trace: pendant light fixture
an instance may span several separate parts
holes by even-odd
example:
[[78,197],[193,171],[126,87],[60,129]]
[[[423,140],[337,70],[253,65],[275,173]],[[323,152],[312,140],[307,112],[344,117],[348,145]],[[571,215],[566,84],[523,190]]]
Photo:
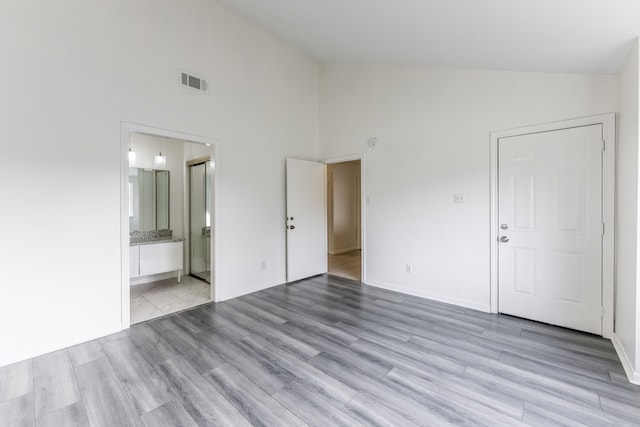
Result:
[[157,168],[165,168],[166,164],[166,156],[162,155],[161,151],[162,145],[162,139],[160,139],[160,149],[159,154],[154,156],[154,166]]
[[131,167],[135,166],[136,160],[136,154],[133,150],[132,152],[131,143],[130,141],[129,151],[128,152],[128,157],[129,167]]

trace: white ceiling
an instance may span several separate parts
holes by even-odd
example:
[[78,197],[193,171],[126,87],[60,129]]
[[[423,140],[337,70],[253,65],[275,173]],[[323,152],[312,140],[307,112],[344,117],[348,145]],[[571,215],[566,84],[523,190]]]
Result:
[[219,0],[224,4],[321,62],[419,65],[528,71],[614,74],[618,72],[635,38],[640,34],[640,0]]

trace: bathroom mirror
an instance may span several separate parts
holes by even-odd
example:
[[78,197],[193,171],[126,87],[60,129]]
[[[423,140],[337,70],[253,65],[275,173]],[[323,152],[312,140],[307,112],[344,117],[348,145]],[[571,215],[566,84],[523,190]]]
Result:
[[165,170],[160,170],[136,168],[131,167],[129,170],[129,209],[130,231],[144,231],[165,229],[169,229],[169,171]]

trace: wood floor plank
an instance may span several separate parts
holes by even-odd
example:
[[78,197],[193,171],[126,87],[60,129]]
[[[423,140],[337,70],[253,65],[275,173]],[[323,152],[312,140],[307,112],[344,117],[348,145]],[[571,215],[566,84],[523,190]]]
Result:
[[[574,364],[576,360],[580,360],[581,365],[594,371],[604,371],[612,368],[612,362],[585,355],[580,355],[559,345],[554,346],[547,344],[533,342],[521,337],[485,329],[479,332],[470,329],[462,329],[441,324],[427,328],[427,338],[429,333],[440,334],[443,338],[450,337],[455,340],[465,341],[475,345],[500,351],[510,352],[539,360],[546,360],[550,362],[569,365]],[[416,335],[420,336],[426,333],[418,331]]]
[[165,380],[171,387],[175,400],[180,403],[199,426],[250,426],[248,420],[220,393],[208,382],[180,355],[161,363],[158,367]]
[[0,402],[3,402],[33,392],[33,370],[32,359],[23,361],[6,366],[0,368]]
[[582,427],[590,425],[588,424],[584,424],[562,415],[545,409],[535,405],[527,403],[524,410],[523,422],[533,426],[564,427]]
[[626,374],[623,369],[620,371],[616,369],[609,369],[609,376],[612,383],[614,383],[622,388],[629,388],[634,389],[633,385],[630,384]]
[[416,348],[383,346],[364,339],[363,338],[350,346],[352,350],[359,354],[371,357],[375,356],[381,359],[390,365],[397,367],[401,367],[409,372],[413,372],[419,375],[426,369],[438,372],[445,372],[458,374],[462,374],[465,369],[465,365],[434,354],[423,352]]
[[92,362],[87,363],[75,368],[79,386],[83,397],[83,401],[90,424],[100,426],[143,426],[133,403],[110,363],[105,357]]
[[409,420],[414,424],[433,425],[444,425],[455,424],[458,419],[454,416],[431,408],[419,401],[405,394],[401,387],[370,375],[356,364],[344,363],[343,361],[335,360],[329,355],[322,353],[309,361],[309,364],[332,376],[360,393],[364,393],[369,397],[375,399],[377,403]]
[[469,397],[464,393],[456,393],[448,389],[444,389],[438,385],[410,373],[397,368],[394,368],[387,376],[389,380],[399,384],[414,393],[425,398],[443,408],[447,408],[466,418],[467,422],[479,425],[492,426],[526,426],[520,421],[521,413],[517,418],[505,414],[492,408],[491,406],[479,402]]
[[64,349],[35,358],[33,359],[35,411],[35,416],[40,417],[44,415],[77,402],[81,399],[75,374],[68,349]]
[[78,402],[59,409],[37,418],[37,427],[88,427],[90,426],[84,406],[83,402]]
[[156,321],[141,323],[130,328],[128,335],[140,350],[141,354],[154,366],[178,355],[178,353],[173,346],[164,339],[157,331],[153,329],[151,324]]
[[158,334],[161,338],[172,346],[176,353],[180,355],[200,373],[204,373],[208,371],[224,364],[225,362],[217,353],[189,332],[189,329],[179,322],[175,322],[173,317],[150,323],[150,325]]
[[542,372],[549,369],[554,369],[556,378],[560,379],[564,382],[581,387],[590,389],[598,393],[603,392],[613,394],[620,393],[624,395],[630,394],[628,390],[622,389],[610,381],[607,371],[598,372],[580,365],[580,363],[567,364],[549,363],[544,360],[537,359],[509,352],[505,352],[500,356],[500,361],[508,365],[525,369],[534,372]]
[[[352,350],[349,346],[343,346],[320,335],[315,335],[306,333],[305,329],[296,325],[287,323],[279,328],[286,333],[319,349],[323,352],[333,355],[343,360],[358,359],[358,365],[367,370],[371,375],[382,376],[386,374],[394,365],[386,362],[373,353],[358,354]],[[267,341],[271,341],[268,336]]]
[[95,340],[77,345],[69,348],[69,352],[74,366],[77,366],[97,360],[105,356],[102,346],[99,340]]
[[484,345],[484,346],[465,340],[461,340],[453,339],[448,336],[428,331],[424,331],[419,335],[414,335],[408,341],[413,344],[429,350],[451,355],[455,356],[460,360],[469,360],[469,355],[480,356],[491,359],[498,360],[503,352],[499,349]]
[[281,426],[300,426],[304,424],[302,420],[229,365],[224,365],[204,375],[206,379],[238,409],[249,421],[251,425],[268,427],[276,425]]
[[146,427],[197,427],[198,425],[189,414],[183,406],[173,401],[169,401],[169,402],[149,412],[142,415],[142,420]]
[[303,282],[306,283],[312,283],[314,284],[321,283],[328,287],[344,289],[363,295],[372,297],[376,299],[383,299],[392,302],[401,303],[406,300],[406,295],[396,292],[372,286],[364,286],[360,283],[356,281],[330,275],[324,275],[311,278],[310,282]]
[[421,309],[409,307],[405,304],[400,304],[382,300],[377,300],[374,305],[377,307],[370,307],[369,310],[373,312],[388,316],[392,316],[396,318],[400,321],[405,321],[405,319],[414,320],[412,321],[418,320],[430,323],[444,323],[448,325],[456,325],[460,327],[468,327],[470,322],[456,318],[446,313],[440,313],[433,311],[428,311]]
[[517,396],[502,392],[499,388],[491,387],[484,387],[478,384],[466,377],[450,373],[440,372],[428,369],[423,369],[417,376],[422,379],[428,381],[442,391],[465,396],[467,398],[473,400],[494,410],[502,413],[516,419],[521,419],[523,413],[524,401]]
[[301,355],[302,358],[312,357],[319,353],[318,349],[314,348],[306,343],[280,331],[279,328],[267,326],[259,322],[223,303],[216,309],[231,321],[244,328],[252,330],[254,334],[262,336],[269,336],[272,341],[277,342],[279,346],[286,348],[291,353]]
[[295,380],[295,376],[278,364],[278,361],[267,357],[263,357],[240,338],[233,337],[221,331],[216,332],[212,331],[209,332],[205,331],[197,335],[199,338],[226,360],[226,362],[252,381],[267,393],[272,394],[283,388],[288,383]]
[[600,395],[600,400],[603,412],[616,416],[636,425],[640,425],[640,399],[637,395],[635,398],[622,399],[609,397]]
[[287,289],[290,288],[295,287],[295,284],[288,284],[281,287],[269,288],[262,291],[261,292],[271,298],[281,301],[283,303],[293,307],[297,307],[303,310],[317,304],[321,304],[325,301],[323,299],[311,297],[310,295],[301,295]]
[[339,410],[318,393],[311,389],[297,382],[292,382],[282,389],[273,395],[273,398],[294,413],[310,426],[324,427],[329,426],[360,427],[365,427],[342,410]]
[[367,336],[361,334],[366,333],[385,336],[397,340],[406,342],[415,335],[402,329],[391,326],[373,322],[363,319],[354,317],[353,319],[347,319],[341,320],[335,324],[336,328],[342,330],[350,330],[352,335],[366,338]]
[[35,426],[34,395],[33,393],[27,393],[0,403],[0,425],[9,427],[10,426]]
[[[347,332],[345,328],[334,327],[323,325],[318,327],[316,322],[309,321],[311,322],[296,323],[294,326],[303,331],[303,334],[321,337],[325,340],[333,343],[338,346],[347,346],[357,341],[358,337],[352,334]],[[273,338],[275,330],[271,333],[265,335]],[[314,354],[309,354],[310,357],[316,356],[317,352]],[[292,325],[294,322],[288,322],[287,326]]]
[[314,295],[322,301],[326,299],[331,301],[338,302],[343,299],[352,299],[365,300],[372,302],[376,300],[376,296],[365,295],[358,291],[358,290],[330,285],[322,281],[317,276],[309,279],[309,284],[314,286],[310,286],[303,288],[298,287],[292,289],[292,291],[307,295]]
[[596,425],[603,426],[616,424],[616,418],[602,412],[599,402],[591,405],[578,401],[570,395],[558,395],[552,391],[547,391],[538,387],[532,387],[516,378],[508,378],[497,373],[490,372],[475,368],[468,368],[464,374],[476,382],[487,387],[496,387],[507,393],[518,396],[525,401],[525,405],[530,404],[569,419],[588,425]]
[[412,422],[406,418],[380,404],[376,401],[370,398],[366,394],[360,393],[350,401],[345,409],[346,413],[357,420],[363,425],[369,426],[392,427],[410,427],[419,425]]
[[251,330],[243,328],[235,323],[229,320],[221,314],[215,308],[220,306],[217,304],[211,304],[189,311],[190,315],[194,316],[199,320],[209,326],[204,330],[225,330],[235,336],[240,337],[251,335],[253,333]]
[[295,376],[297,381],[314,390],[320,394],[337,407],[341,407],[355,396],[358,393],[353,389],[321,371],[303,362],[263,339],[251,337],[245,337],[243,341],[263,357],[277,361],[278,365]]
[[568,337],[557,336],[552,334],[544,334],[522,330],[521,338],[526,339],[531,342],[540,342],[554,347],[561,345],[564,349],[572,351],[576,353],[594,357],[604,361],[618,361],[618,358],[610,342],[605,345],[601,340],[595,340],[588,345],[584,345],[573,341]]
[[259,322],[262,322],[272,326],[276,327],[286,322],[288,319],[267,311],[245,299],[238,298],[227,302],[230,306]]
[[122,383],[127,391],[139,414],[144,414],[170,401],[171,397],[167,386],[148,362],[142,356],[130,337],[125,337],[118,340],[110,341],[104,345],[104,350]]
[[165,325],[167,322],[171,322],[174,325],[192,334],[195,334],[211,327],[201,319],[193,315],[189,312],[181,312],[170,317],[166,317],[158,320],[155,324]]
[[[599,406],[599,398],[595,390],[572,384],[557,378],[548,376],[545,371],[530,371],[520,367],[495,363],[489,370],[492,374],[497,375],[521,384],[526,384],[530,390],[539,390],[556,396],[560,396],[569,401],[588,406]],[[468,367],[465,373],[467,373],[474,367]]]
[[298,312],[294,309],[290,308],[282,308],[278,305],[270,301],[258,298],[252,295],[248,295],[243,297],[244,300],[250,301],[252,305],[258,306],[265,310],[272,312],[287,320],[289,323],[293,323],[297,325],[305,325],[312,326],[329,334],[335,335],[337,339],[347,342],[355,341],[355,337],[351,334],[346,333],[339,328],[333,326],[333,324],[328,324],[317,321],[314,317],[310,316],[306,310],[302,312]]

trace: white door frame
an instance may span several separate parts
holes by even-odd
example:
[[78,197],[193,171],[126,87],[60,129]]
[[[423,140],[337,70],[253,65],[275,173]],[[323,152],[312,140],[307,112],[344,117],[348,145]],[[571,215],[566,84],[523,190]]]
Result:
[[602,255],[602,305],[604,310],[602,324],[602,335],[606,338],[611,338],[613,334],[614,306],[614,269],[615,263],[614,244],[615,218],[614,214],[615,190],[615,162],[616,142],[615,113],[580,118],[513,129],[491,132],[491,174],[490,195],[491,199],[490,208],[490,257],[491,261],[490,272],[490,313],[498,313],[498,233],[499,229],[498,206],[498,139],[503,138],[591,125],[602,125],[603,138],[606,148],[603,154],[602,197],[603,220],[605,224],[605,233],[603,238]]
[[215,276],[217,269],[217,257],[216,257],[218,241],[216,237],[218,226],[220,199],[220,141],[215,138],[206,137],[133,123],[121,122],[121,144],[120,157],[121,179],[120,193],[121,199],[120,205],[121,209],[120,227],[121,233],[121,314],[122,329],[130,328],[130,276],[129,241],[128,182],[129,169],[128,156],[131,134],[138,133],[202,144],[210,146],[211,161],[214,162],[213,185],[211,186],[213,206],[212,212],[211,265],[211,300],[215,302]]
[[360,160],[360,198],[361,196],[360,205],[360,226],[361,248],[361,282],[366,284],[366,255],[365,257],[366,249],[366,193],[365,170],[365,153],[351,155],[324,159],[324,164],[332,164]]

